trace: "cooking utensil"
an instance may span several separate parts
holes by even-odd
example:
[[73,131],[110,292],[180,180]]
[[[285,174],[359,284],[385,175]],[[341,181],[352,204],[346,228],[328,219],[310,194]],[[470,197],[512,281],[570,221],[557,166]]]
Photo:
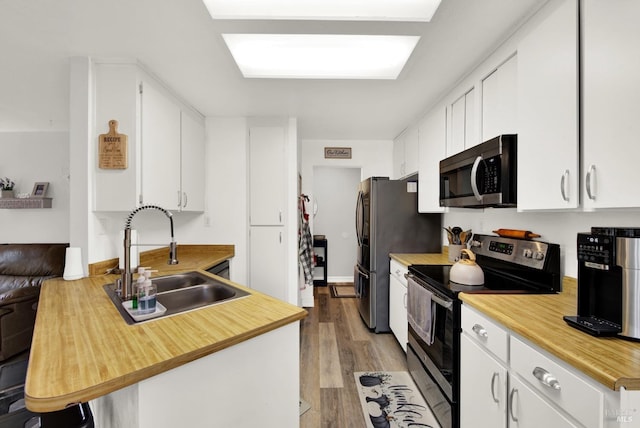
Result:
[[453,244],[453,233],[450,227],[443,227],[443,229],[447,232],[447,236],[449,243],[449,244]]
[[472,234],[472,230],[470,228],[469,230],[463,231],[460,234],[460,243],[464,245],[468,243],[468,242],[471,238]]
[[466,254],[469,258],[467,259],[461,258],[451,267],[449,277],[451,281],[459,284],[473,286],[484,285],[484,273],[481,267],[475,262],[475,255],[470,249],[462,249],[460,254]]
[[462,229],[460,227],[456,226],[451,229],[451,231],[453,234],[453,244],[461,244],[460,235],[460,234],[462,231]]
[[528,239],[539,238],[541,235],[524,230],[506,229],[500,229],[492,231],[502,237],[506,237],[520,239]]

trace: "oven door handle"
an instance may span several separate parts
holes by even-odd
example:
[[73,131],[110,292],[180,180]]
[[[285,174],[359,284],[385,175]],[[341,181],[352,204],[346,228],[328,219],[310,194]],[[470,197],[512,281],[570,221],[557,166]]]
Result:
[[[453,306],[453,301],[449,299],[443,297],[439,295],[436,291],[429,287],[423,287],[432,293],[431,300],[448,310]],[[404,275],[406,279],[410,279],[416,282],[416,277],[410,273],[405,273]]]
[[359,275],[363,276],[365,279],[369,279],[369,274],[368,274],[362,270],[359,266],[356,266],[356,269]]

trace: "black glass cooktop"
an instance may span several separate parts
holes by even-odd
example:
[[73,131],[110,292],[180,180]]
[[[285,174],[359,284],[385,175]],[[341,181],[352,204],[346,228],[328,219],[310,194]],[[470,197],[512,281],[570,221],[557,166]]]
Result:
[[485,266],[483,267],[483,271],[485,278],[485,283],[481,286],[472,286],[455,283],[450,281],[449,276],[451,265],[410,265],[409,270],[415,277],[437,289],[451,297],[456,297],[458,293],[462,292],[469,293],[485,293],[489,294],[504,293],[536,293],[545,292],[521,277],[517,277],[511,274],[494,270]]

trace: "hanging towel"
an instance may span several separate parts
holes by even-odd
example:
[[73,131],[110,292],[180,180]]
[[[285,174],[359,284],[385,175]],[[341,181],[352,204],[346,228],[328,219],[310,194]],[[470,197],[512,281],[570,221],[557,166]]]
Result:
[[310,228],[308,222],[304,221],[302,223],[299,240],[299,260],[303,270],[305,282],[306,285],[313,286],[313,245]]
[[436,311],[435,304],[432,300],[432,293],[428,290],[421,286],[412,278],[408,278],[408,286],[407,295],[408,306],[407,311],[408,323],[423,341],[429,345],[433,344],[434,338],[434,331]]

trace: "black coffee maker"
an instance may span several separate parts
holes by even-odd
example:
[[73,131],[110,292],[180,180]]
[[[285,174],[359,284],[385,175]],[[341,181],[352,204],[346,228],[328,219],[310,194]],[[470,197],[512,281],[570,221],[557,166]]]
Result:
[[577,307],[578,315],[563,317],[568,324],[595,336],[612,336],[616,335],[633,340],[640,340],[640,228],[622,228],[592,227],[590,233],[578,233],[577,238],[578,272]]

